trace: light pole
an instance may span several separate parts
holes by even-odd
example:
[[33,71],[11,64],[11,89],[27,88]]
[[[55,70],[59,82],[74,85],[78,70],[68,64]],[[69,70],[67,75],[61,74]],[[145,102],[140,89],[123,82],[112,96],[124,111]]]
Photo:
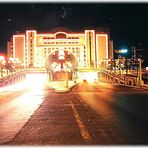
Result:
[[129,62],[129,59],[126,59],[125,64],[126,71],[126,75],[128,75]]
[[134,63],[136,59],[136,49],[134,45],[133,49],[133,53]]
[[67,66],[67,62],[65,62],[65,66],[66,74],[66,88],[68,88],[68,77]]
[[121,76],[121,56],[119,54],[118,59],[118,64],[119,72],[119,76]]
[[0,61],[1,74],[1,77],[3,77],[3,72],[2,69],[3,71],[2,65],[2,61]]
[[139,85],[141,88],[142,82],[142,61],[140,57],[138,61],[139,61]]
[[4,56],[0,56],[0,67],[1,73],[1,77],[3,77],[3,62],[5,58]]

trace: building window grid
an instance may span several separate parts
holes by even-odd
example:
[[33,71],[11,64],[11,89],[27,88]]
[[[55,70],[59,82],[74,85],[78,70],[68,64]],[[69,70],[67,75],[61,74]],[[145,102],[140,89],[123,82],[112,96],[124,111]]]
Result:
[[55,42],[43,42],[43,44],[52,44],[53,45],[57,43]]
[[30,56],[30,61],[32,65],[33,59],[33,55],[32,50],[33,52],[32,47],[32,33],[31,31],[30,40],[31,38],[30,43],[30,53],[31,51]]
[[54,41],[56,42],[50,42],[52,41],[49,42],[45,41],[42,43],[47,44],[51,44],[55,45],[56,43],[56,45],[63,44],[61,45],[66,44],[79,44],[79,42],[67,42],[69,41],[65,42],[58,42]]
[[32,64],[33,60],[33,45],[32,38],[33,40],[32,36],[32,32],[31,31],[30,38],[30,60]]
[[46,39],[44,40],[49,39],[55,39],[52,37],[43,37],[43,39]]
[[[71,49],[71,51],[74,50],[74,52],[73,52],[80,60],[80,54],[77,54],[77,50],[79,50],[79,48],[75,47],[77,48],[69,48],[69,49],[68,53]],[[84,61],[86,61],[86,51],[84,49]],[[30,46],[32,47],[32,31],[31,34],[31,45]],[[45,50],[45,54],[49,53],[50,51],[51,50],[47,50],[46,52]],[[62,45],[62,43],[65,44],[67,42],[60,42]],[[73,43],[79,43],[77,42],[70,42]],[[33,49],[31,47],[31,51],[33,51]],[[71,38],[74,39],[76,38]],[[27,57],[27,52],[26,55]],[[44,37],[44,39],[45,39],[45,38]],[[48,39],[49,39],[49,38],[48,37]],[[78,38],[77,37],[77,39],[78,39]],[[52,41],[52,43],[53,43],[53,42]],[[67,50],[68,50],[68,49],[67,48]],[[32,56],[32,53],[31,54]]]

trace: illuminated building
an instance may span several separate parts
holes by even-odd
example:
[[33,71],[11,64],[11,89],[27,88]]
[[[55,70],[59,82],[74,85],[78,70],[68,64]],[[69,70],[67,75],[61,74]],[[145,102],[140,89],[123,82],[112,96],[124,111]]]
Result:
[[8,42],[8,55],[9,57],[18,58],[24,65],[24,67],[45,67],[46,64],[48,68],[49,67],[54,67],[53,69],[55,70],[55,66],[54,68],[55,62],[58,65],[58,60],[61,61],[62,65],[63,66],[56,66],[56,69],[61,69],[65,67],[64,61],[69,61],[70,56],[68,55],[71,55],[71,61],[73,61],[73,65],[77,65],[78,69],[83,68],[88,68],[88,69],[93,67],[96,68],[99,66],[99,62],[103,59],[113,58],[112,55],[113,48],[112,50],[109,32],[99,32],[95,30],[84,30],[84,32],[73,32],[70,30],[66,28],[56,28],[48,32],[44,33],[40,33],[35,30],[28,30],[27,29],[25,33],[18,33],[11,38],[10,42]]

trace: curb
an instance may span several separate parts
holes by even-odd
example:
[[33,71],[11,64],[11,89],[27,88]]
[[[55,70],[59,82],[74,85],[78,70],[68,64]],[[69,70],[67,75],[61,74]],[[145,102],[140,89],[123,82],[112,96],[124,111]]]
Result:
[[59,93],[67,93],[71,91],[74,87],[78,85],[78,83],[76,83],[71,86],[67,88],[66,87],[60,88],[53,88],[53,87],[48,85],[48,83],[45,84],[49,87],[48,88],[53,90],[54,92]]
[[66,89],[55,89],[55,92],[58,93],[65,93],[70,92],[70,89],[68,88],[64,88]]
[[77,83],[76,83],[69,88],[71,90],[76,86],[79,84]]
[[55,92],[58,93],[66,93],[71,91],[74,87],[78,85],[78,83],[75,84],[68,88],[62,89],[55,89]]

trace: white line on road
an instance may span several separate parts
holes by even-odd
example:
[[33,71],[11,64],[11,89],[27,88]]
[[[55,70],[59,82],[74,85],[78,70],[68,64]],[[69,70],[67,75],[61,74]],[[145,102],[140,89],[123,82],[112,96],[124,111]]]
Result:
[[86,128],[86,127],[83,122],[76,108],[72,102],[73,101],[69,101],[70,103],[70,107],[71,105],[74,115],[74,116],[78,125],[80,129],[81,134],[84,140],[87,144],[91,143],[91,139],[92,140],[90,135]]

